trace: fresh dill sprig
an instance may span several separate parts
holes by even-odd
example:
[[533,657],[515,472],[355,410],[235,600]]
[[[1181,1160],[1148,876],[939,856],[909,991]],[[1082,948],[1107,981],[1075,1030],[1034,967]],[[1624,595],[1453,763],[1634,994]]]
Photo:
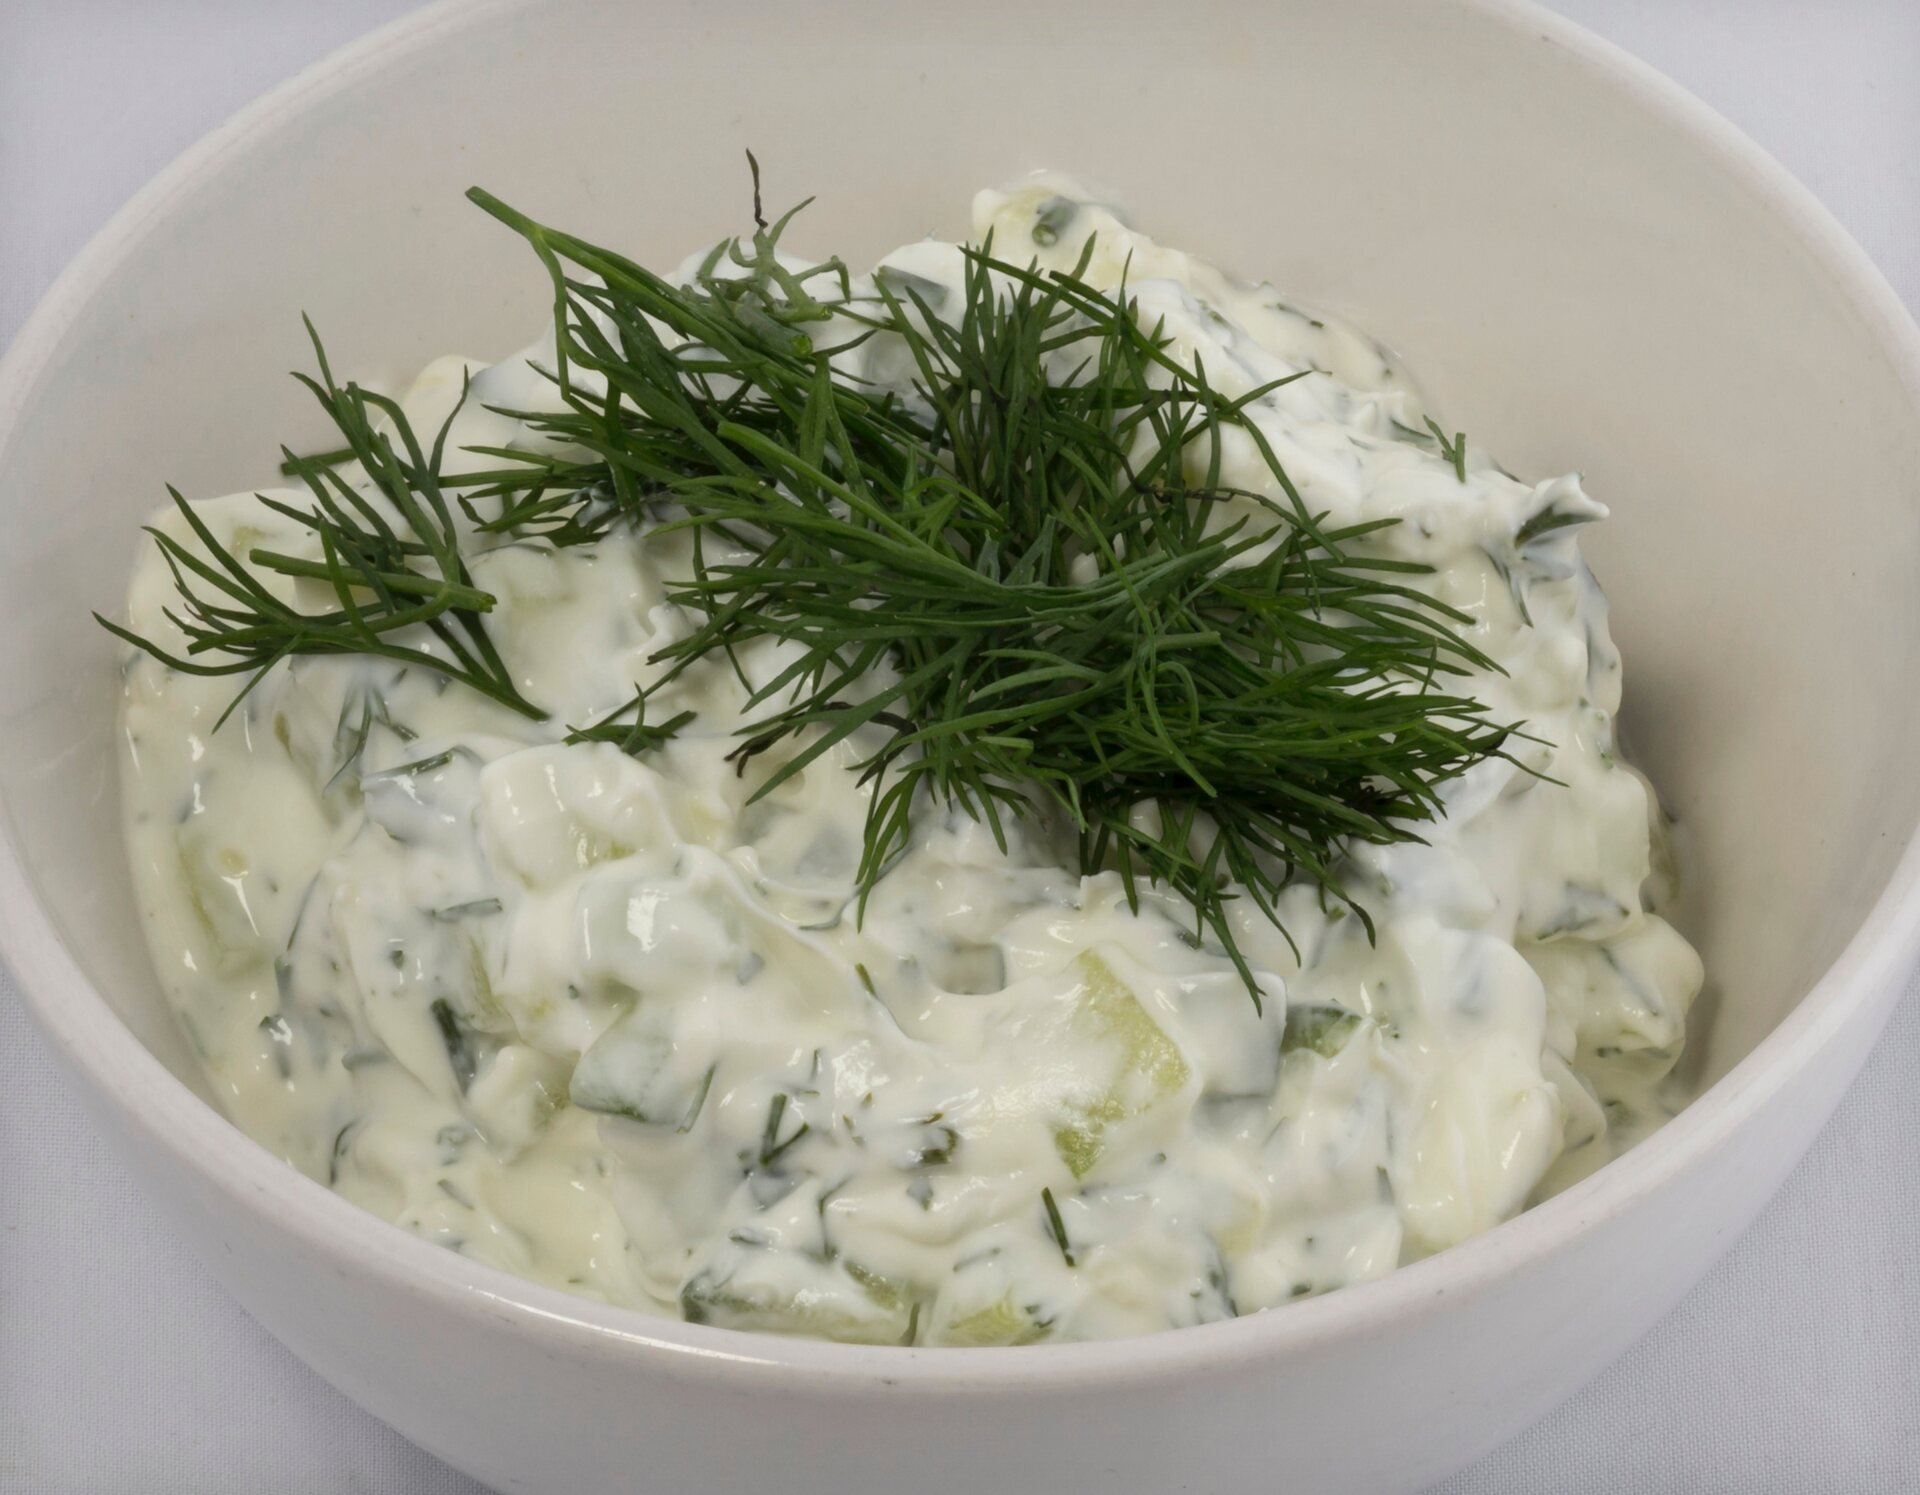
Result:
[[[261,495],[260,503],[311,531],[320,543],[320,560],[253,548],[243,560],[225,545],[176,489],[167,490],[201,548],[197,550],[154,526],[149,529],[174,577],[183,607],[165,613],[187,638],[185,656],[176,654],[95,613],[106,629],[181,672],[207,676],[246,673],[250,680],[227,709],[228,714],[272,666],[293,655],[370,654],[434,670],[536,720],[545,714],[520,694],[481,621],[496,599],[472,584],[439,473],[452,414],[425,452],[397,402],[353,384],[337,385],[316,332],[308,321],[320,378],[297,374],[345,439],[343,450],[303,459],[284,449],[283,472],[301,477],[313,498],[310,510]],[[336,606],[310,612],[282,599],[264,578],[273,575],[324,582]],[[361,466],[367,486],[350,483],[337,469],[350,459]],[[422,630],[441,646],[438,652],[423,648]]]
[[634,698],[598,722],[572,730],[566,739],[568,743],[603,742],[613,744],[627,754],[636,755],[659,747],[696,719],[697,713],[686,709],[656,725],[646,720],[646,701],[651,693],[649,689],[637,686]]
[[1524,548],[1543,536],[1558,530],[1590,523],[1597,516],[1592,513],[1564,511],[1550,503],[1525,521],[1516,532],[1514,542],[1516,548]]
[[332,450],[295,456],[289,455],[280,464],[279,471],[282,476],[298,476],[310,469],[323,469],[339,465],[354,459],[355,453],[349,446]]
[[[1232,916],[1240,898],[1280,928],[1280,892],[1299,879],[1373,926],[1343,873],[1346,846],[1406,842],[1443,812],[1443,784],[1504,747],[1510,732],[1449,678],[1499,668],[1462,635],[1469,620],[1414,585],[1429,568],[1382,555],[1376,538],[1393,520],[1329,528],[1297,492],[1254,412],[1286,379],[1229,397],[1120,291],[1109,295],[1074,272],[1048,272],[968,248],[960,292],[895,271],[859,295],[838,259],[796,269],[777,249],[795,210],[713,250],[686,285],[531,219],[476,187],[471,200],[525,238],[548,273],[554,297],[558,410],[518,412],[547,453],[485,448],[486,471],[441,476],[446,428],[424,454],[392,400],[334,382],[315,338],[321,381],[306,381],[342,433],[345,451],[287,461],[313,494],[312,510],[264,500],[317,535],[324,560],[225,551],[184,501],[180,506],[207,555],[157,534],[185,598],[186,659],[106,625],[179,669],[258,676],[292,653],[371,653],[422,664],[532,717],[484,630],[494,599],[471,584],[448,494],[476,536],[590,545],[617,529],[690,532],[693,563],[668,589],[694,626],[652,658],[660,673],[622,709],[573,733],[638,753],[654,749],[691,720],[647,721],[647,699],[694,665],[762,638],[784,642],[787,665],[752,689],[736,763],[775,753],[761,797],[849,739],[871,796],[857,881],[860,906],[908,843],[913,814],[928,801],[962,807],[1006,846],[1009,821],[1046,813],[1072,830],[1082,871],[1117,870],[1136,909],[1144,886],[1165,886],[1192,907],[1194,942],[1213,937],[1260,1001]],[[871,341],[914,370],[909,394],[862,383],[835,357]],[[278,601],[260,579],[268,572],[326,581],[337,607],[303,614]],[[1228,442],[1258,456],[1253,489],[1224,481]],[[1441,448],[1464,481],[1464,438]],[[365,492],[340,472],[347,453],[365,474]]]
[[[1243,896],[1277,925],[1279,891],[1300,875],[1371,923],[1340,875],[1346,843],[1407,841],[1442,811],[1439,785],[1503,746],[1508,734],[1473,697],[1443,689],[1446,677],[1495,666],[1459,634],[1464,618],[1411,584],[1427,568],[1383,557],[1369,542],[1385,522],[1328,529],[1306,507],[1252,412],[1281,382],[1229,398],[1139,319],[1129,297],[1095,290],[1077,271],[1047,273],[970,249],[958,306],[936,305],[912,277],[877,276],[873,295],[853,299],[837,260],[796,272],[777,253],[786,218],[710,254],[687,287],[529,218],[476,188],[469,196],[529,241],[554,285],[560,412],[516,412],[560,448],[604,463],[598,489],[636,520],[694,532],[693,572],[669,589],[698,622],[655,656],[665,685],[691,664],[766,637],[792,645],[791,663],[752,692],[754,720],[735,761],[781,749],[763,796],[849,737],[883,728],[857,767],[872,788],[858,883],[862,902],[907,843],[914,808],[929,794],[984,820],[1004,847],[1007,821],[1047,804],[1077,831],[1082,869],[1117,868],[1136,908],[1142,884],[1167,884],[1194,908],[1196,939],[1211,932],[1259,999],[1229,908]],[[832,356],[873,338],[898,347],[916,372],[910,399],[836,373]],[[1239,491],[1221,479],[1229,431],[1260,455],[1262,492]],[[517,502],[510,476],[487,475],[505,513]],[[551,468],[533,464],[523,482],[551,498]]]
[[1430,417],[1426,417],[1425,423],[1435,439],[1441,454],[1453,467],[1457,480],[1463,484],[1467,481],[1465,465],[1466,455],[1466,440],[1464,432],[1456,432],[1450,443],[1443,428]]

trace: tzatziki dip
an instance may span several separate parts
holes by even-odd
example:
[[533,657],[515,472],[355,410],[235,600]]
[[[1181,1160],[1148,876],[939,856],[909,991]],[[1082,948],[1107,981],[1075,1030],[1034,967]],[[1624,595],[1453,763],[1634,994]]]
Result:
[[[1605,512],[1574,476],[1519,479],[1428,414],[1407,372],[1372,338],[1157,243],[1056,180],[977,197],[971,243],[913,242],[862,276],[795,257],[766,229],[652,282],[614,257],[529,232],[560,280],[557,325],[500,363],[439,358],[387,406],[320,378],[349,450],[291,461],[283,487],[170,506],[131,583],[121,731],[126,838],[154,964],[215,1097],[247,1135],[347,1200],[470,1259],[590,1297],[701,1323],[878,1344],[1006,1345],[1127,1335],[1225,1319],[1367,1280],[1481,1233],[1602,1165],[1664,1122],[1701,963],[1661,914],[1675,882],[1658,800],[1615,743],[1622,667],[1578,534]],[[1092,502],[1053,492],[1080,450],[1103,454],[1085,482],[1203,557],[1173,620],[1143,593],[1159,530],[1061,542],[1052,516],[1026,555],[993,553],[969,508],[1019,456],[1017,504]],[[1068,332],[1108,301],[1141,338],[1037,347],[1031,364],[1061,391],[1124,386],[1152,418],[1113,437],[1102,401],[1024,406],[986,370],[950,410],[934,388],[979,349],[1013,346],[995,314],[1046,285],[1071,286]],[[795,394],[789,409],[729,363],[691,374],[701,342],[671,325],[672,301],[716,306]],[[944,432],[884,480],[937,512],[869,516],[852,474],[896,430]],[[1132,633],[1112,664],[1069,611],[1080,593]],[[1279,653],[1208,620],[1229,603],[1299,646]],[[1375,569],[1311,571],[1316,535]],[[1002,625],[979,614],[1012,594],[1040,601]]]

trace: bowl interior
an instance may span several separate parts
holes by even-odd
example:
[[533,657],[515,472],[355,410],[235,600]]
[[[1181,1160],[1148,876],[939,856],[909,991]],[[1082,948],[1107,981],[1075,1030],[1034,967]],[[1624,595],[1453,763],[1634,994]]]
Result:
[[1701,1083],[1723,1074],[1783,1018],[1853,933],[1910,835],[1920,794],[1915,693],[1920,412],[1875,320],[1833,277],[1822,234],[1726,154],[1504,7],[1394,0],[1203,7],[974,5],[964,29],[927,8],[845,4],[825,28],[803,8],[718,0],[695,11],[577,4],[502,8],[283,98],[209,156],[106,251],[96,291],[16,350],[0,411],[0,585],[13,621],[0,635],[0,807],[48,922],[108,1003],[168,1068],[206,1093],[156,993],[123,866],[114,778],[114,652],[86,610],[119,611],[137,526],[173,484],[192,496],[268,481],[279,445],[318,438],[317,414],[282,370],[304,366],[303,309],[347,373],[395,376],[448,349],[494,357],[523,342],[548,309],[541,273],[517,242],[461,199],[470,182],[658,264],[748,223],[747,145],[762,159],[770,205],[817,194],[793,241],[859,260],[921,233],[963,230],[970,191],[1040,166],[1068,170],[1115,194],[1150,233],[1358,321],[1406,354],[1443,415],[1524,477],[1580,468],[1615,516],[1589,543],[1625,654],[1631,743],[1687,830],[1693,878],[1683,925],[1704,951],[1716,1000],[1693,1062]]

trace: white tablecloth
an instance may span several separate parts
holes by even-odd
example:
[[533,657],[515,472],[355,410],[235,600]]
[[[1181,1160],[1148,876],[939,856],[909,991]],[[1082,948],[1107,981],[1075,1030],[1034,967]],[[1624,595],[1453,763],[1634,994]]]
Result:
[[[254,1326],[151,1213],[53,1073],[12,994],[0,980],[0,1491],[332,1495],[478,1495],[478,1488],[355,1409]],[[1778,1200],[1719,1268],[1648,1339],[1556,1415],[1441,1488],[1449,1495],[1499,1491],[1887,1491],[1920,1489],[1920,1002],[1908,1000],[1854,1091]],[[58,269],[130,191],[230,111],[336,45],[409,8],[407,0],[185,0],[149,5],[132,0],[0,0],[0,344],[9,338]],[[1767,146],[1832,206],[1913,306],[1920,307],[1920,0],[1559,0],[1559,8],[1676,76]]]

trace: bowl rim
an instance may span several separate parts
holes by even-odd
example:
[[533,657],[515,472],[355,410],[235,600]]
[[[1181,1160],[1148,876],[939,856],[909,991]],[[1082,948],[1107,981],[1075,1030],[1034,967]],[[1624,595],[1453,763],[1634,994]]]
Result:
[[[1118,1341],[975,1349],[854,1345],[697,1325],[576,1297],[446,1251],[355,1205],[280,1161],[196,1095],[143,1046],[79,968],[40,905],[0,803],[0,959],[55,1055],[129,1134],[146,1137],[236,1208],[271,1218],[354,1271],[453,1311],[493,1319],[512,1332],[558,1340],[585,1357],[663,1356],[683,1380],[722,1375],[734,1384],[807,1375],[811,1391],[861,1388],[985,1397],[1131,1384],[1273,1359],[1423,1315],[1557,1253],[1599,1223],[1663,1187],[1723,1143],[1866,1014],[1877,1032],[1892,1003],[1875,1004],[1920,957],[1920,827],[1915,827],[1886,885],[1841,953],[1770,1033],[1725,1075],[1628,1156],[1481,1236],[1380,1278],[1273,1312]],[[0,360],[0,464],[33,390],[86,305],[178,205],[254,145],[334,94],[363,83],[454,33],[536,6],[540,0],[437,0],[330,53],[243,108],[172,161],[108,220],[49,288]],[[1649,65],[1531,0],[1452,0],[1462,11],[1558,47],[1665,125],[1684,133],[1781,216],[1881,345],[1910,399],[1920,406],[1920,329],[1870,259],[1807,188],[1725,118]]]

